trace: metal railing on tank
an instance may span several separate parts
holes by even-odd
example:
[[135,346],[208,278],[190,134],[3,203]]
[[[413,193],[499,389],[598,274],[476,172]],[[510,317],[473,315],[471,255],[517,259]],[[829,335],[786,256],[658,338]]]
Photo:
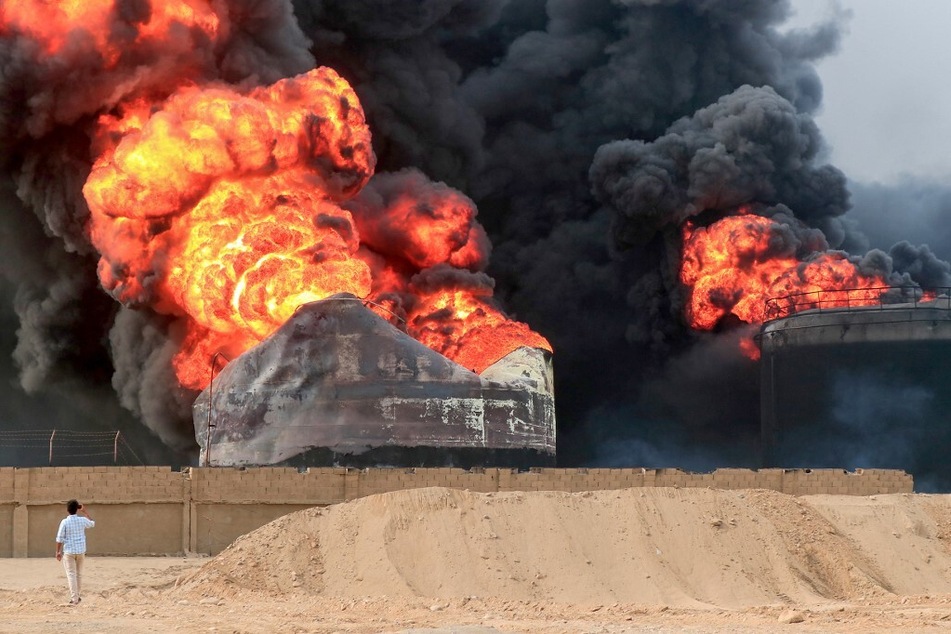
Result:
[[903,305],[915,308],[939,308],[951,311],[951,287],[882,286],[875,287],[840,289],[827,289],[808,291],[767,299],[765,303],[764,322],[784,318],[806,311],[827,312],[849,312],[858,310],[881,309]]

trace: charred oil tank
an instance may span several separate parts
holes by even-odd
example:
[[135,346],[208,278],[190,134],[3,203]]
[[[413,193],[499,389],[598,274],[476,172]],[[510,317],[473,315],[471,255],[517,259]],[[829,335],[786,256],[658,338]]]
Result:
[[924,490],[947,490],[951,485],[951,356],[951,300],[944,294],[923,294],[908,301],[861,306],[840,305],[795,311],[787,301],[784,316],[765,322],[760,331],[761,361],[761,413],[764,466],[783,467],[901,468],[914,474],[917,488]]
[[555,421],[550,352],[522,346],[478,374],[435,352],[376,315],[353,296],[344,294],[301,307],[280,329],[258,345],[231,361],[199,396],[192,410],[200,452],[200,464],[220,466],[270,465],[321,466],[542,466],[555,464]]

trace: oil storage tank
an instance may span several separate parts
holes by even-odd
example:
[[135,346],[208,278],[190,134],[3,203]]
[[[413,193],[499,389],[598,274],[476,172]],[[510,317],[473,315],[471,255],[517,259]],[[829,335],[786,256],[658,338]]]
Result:
[[370,310],[353,295],[342,294],[303,306],[276,332],[226,365],[194,402],[193,418],[203,466],[251,466],[258,465],[315,466],[549,466],[555,463],[555,418],[551,352],[523,345],[477,374],[425,346]]
[[899,468],[912,473],[919,490],[950,490],[951,484],[951,300],[946,289],[930,292],[893,289],[883,292],[879,301],[851,301],[845,291],[802,295],[771,302],[766,315],[775,317],[763,323],[759,335],[761,354],[761,416],[764,466],[791,467]]

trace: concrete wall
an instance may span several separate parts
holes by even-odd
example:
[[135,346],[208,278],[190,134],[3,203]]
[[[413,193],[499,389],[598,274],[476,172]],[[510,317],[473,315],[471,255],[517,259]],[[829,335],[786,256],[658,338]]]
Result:
[[722,469],[703,474],[685,472],[678,469],[602,468],[581,469],[549,468],[526,471],[492,468],[465,470],[456,468],[388,469],[313,468],[303,471],[290,468],[192,468],[177,472],[167,467],[51,467],[22,469],[0,468],[0,557],[47,557],[55,553],[55,532],[65,512],[64,502],[73,497],[88,505],[97,526],[87,533],[89,555],[124,555],[217,553],[238,537],[288,513],[308,507],[328,505],[383,492],[434,486],[461,488],[476,492],[523,491],[577,491],[666,486],[732,489],[766,488],[794,495],[821,494],[863,495],[913,492],[913,478],[902,471],[880,469],[844,470]]

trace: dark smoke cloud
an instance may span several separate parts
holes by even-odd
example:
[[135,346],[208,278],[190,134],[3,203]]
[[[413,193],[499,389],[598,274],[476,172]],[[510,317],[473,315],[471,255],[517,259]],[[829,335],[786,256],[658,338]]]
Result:
[[[257,84],[306,71],[315,65],[308,41],[295,22],[289,1],[234,0],[217,4],[228,39],[217,47],[198,29],[174,28],[170,39],[145,46],[130,46],[150,12],[150,3],[118,1],[106,27],[110,45],[123,53],[111,63],[96,52],[92,33],[77,27],[55,55],[46,54],[33,38],[13,30],[0,33],[0,164],[4,169],[0,207],[0,270],[10,285],[12,305],[17,316],[17,343],[8,357],[17,369],[20,389],[41,398],[76,400],[73,416],[60,416],[57,424],[68,427],[126,429],[133,423],[140,453],[156,460],[179,463],[188,459],[195,445],[189,408],[195,394],[181,394],[168,363],[175,330],[148,310],[136,314],[103,297],[96,275],[96,255],[85,230],[90,215],[81,191],[91,167],[92,120],[132,93],[159,93],[183,80]],[[5,427],[47,426],[23,414],[0,422]]]
[[818,129],[809,115],[798,113],[792,104],[769,87],[755,88],[745,85],[691,116],[673,123],[666,134],[653,141],[614,141],[598,148],[589,175],[597,198],[616,211],[615,238],[620,244],[635,245],[649,241],[657,230],[678,225],[703,212],[713,210],[727,211],[749,203],[784,204],[799,218],[813,223],[843,214],[849,205],[844,175],[831,165],[813,165],[822,143]]
[[[398,20],[381,3],[295,2],[304,32],[314,38],[317,59],[342,69],[365,103],[383,171],[413,166],[466,192],[474,200],[494,246],[489,272],[508,311],[544,333],[554,345],[563,462],[598,460],[611,420],[630,420],[626,430],[636,437],[643,421],[665,416],[672,429],[665,446],[687,446],[704,438],[725,455],[739,436],[748,441],[758,433],[757,375],[735,346],[706,344],[685,330],[677,274],[677,222],[692,213],[707,213],[749,202],[784,226],[790,247],[800,254],[832,248],[849,251],[862,270],[926,284],[942,279],[942,266],[917,246],[903,258],[882,249],[865,255],[869,243],[846,213],[851,205],[845,175],[824,162],[823,140],[811,116],[821,103],[821,87],[813,63],[837,49],[841,25],[834,20],[812,29],[781,33],[777,28],[789,12],[788,2],[513,2],[479,15],[464,32],[450,16],[468,4],[447,2],[415,12],[403,5]],[[718,417],[705,394],[737,394],[727,401],[738,405]],[[466,134],[445,125],[446,121],[465,126]],[[608,161],[626,152],[627,163]],[[363,19],[358,28],[352,18],[358,11]]]
[[[806,120],[821,100],[821,87],[811,62],[836,49],[839,35],[836,25],[782,35],[775,29],[789,12],[788,3],[533,1],[490,4],[474,16],[469,2],[427,3],[416,12],[401,4],[399,19],[380,2],[295,2],[303,30],[314,39],[317,61],[336,67],[352,81],[367,110],[382,171],[412,166],[471,195],[492,238],[493,254],[489,272],[496,279],[496,293],[510,312],[547,336],[555,348],[562,438],[568,436],[603,398],[615,404],[638,403],[639,381],[689,338],[680,319],[672,236],[662,236],[636,250],[620,252],[608,240],[612,219],[592,196],[588,173],[597,148],[616,139],[653,140],[675,122],[746,84],[770,87]],[[568,441],[564,460],[583,459],[589,450]],[[841,198],[827,203],[839,210]]]
[[951,266],[948,262],[937,257],[927,245],[916,246],[904,240],[893,245],[889,252],[895,269],[902,272],[915,282],[924,287],[948,287],[951,283]]
[[[442,183],[434,183],[418,170],[410,168],[402,171],[378,174],[347,207],[352,212],[360,234],[361,243],[393,260],[402,260],[420,270],[437,262],[451,262],[455,266],[476,271],[485,270],[492,247],[483,229],[476,221],[478,211],[470,198]],[[423,238],[405,230],[419,221],[435,228],[454,227],[451,231],[432,232]]]
[[[191,418],[191,406],[196,394],[178,386],[171,361],[184,334],[184,326],[166,318],[143,311],[123,309],[116,316],[109,338],[114,370],[112,382],[122,406],[135,414],[167,445],[182,452],[193,451],[196,447]],[[209,363],[209,377],[212,370]]]
[[938,256],[947,257],[951,251],[951,225],[945,221],[951,214],[951,187],[944,183],[921,180],[906,176],[892,184],[849,181],[849,188],[852,193],[853,209],[850,214],[861,229],[865,241],[864,245],[888,250],[900,237],[914,244],[927,244]]
[[[139,58],[106,71],[88,56],[79,32],[67,63],[45,66],[28,38],[0,35],[0,139],[7,149],[3,164],[15,183],[18,203],[3,203],[0,227],[11,232],[32,221],[35,243],[2,258],[21,321],[21,379],[76,374],[76,360],[98,358],[121,403],[170,446],[189,444],[188,395],[173,391],[167,369],[176,324],[142,309],[101,308],[90,317],[96,286],[91,249],[83,231],[88,212],[79,192],[89,168],[88,122],[130,91],[161,84],[177,66],[201,81],[265,82],[321,64],[333,67],[352,83],[370,119],[378,173],[353,208],[366,211],[391,206],[401,186],[425,190],[441,182],[467,195],[492,243],[491,261],[468,265],[470,281],[491,288],[508,313],[544,334],[554,346],[561,460],[565,464],[621,463],[626,446],[630,460],[683,461],[706,466],[742,462],[736,447],[754,447],[759,427],[757,366],[739,353],[737,324],[722,324],[717,332],[699,335],[685,327],[679,277],[679,223],[690,216],[705,222],[744,204],[775,222],[776,248],[801,254],[828,249],[845,250],[862,269],[924,284],[948,281],[947,241],[916,247],[932,235],[904,233],[900,221],[864,203],[875,198],[860,187],[855,199],[872,226],[866,233],[848,211],[852,203],[845,175],[825,162],[822,137],[811,117],[821,104],[822,88],[813,64],[836,50],[842,28],[837,18],[808,30],[781,31],[791,7],[786,0],[427,0],[412,3],[381,0],[301,0],[283,1],[233,0],[216,4],[227,9],[233,35],[215,51],[190,32],[161,52],[157,68],[143,73]],[[136,26],[136,13],[116,14],[116,37]],[[437,283],[443,269],[421,273],[414,284]],[[57,350],[55,330],[82,343]],[[391,233],[385,222],[374,228],[381,250]]]
[[14,140],[27,136],[38,138],[47,136],[56,126],[73,124],[85,117],[106,111],[131,94],[150,91],[161,92],[165,87],[178,85],[181,79],[272,82],[282,77],[306,71],[313,66],[313,58],[307,48],[308,42],[295,23],[290,1],[231,0],[217,4],[223,30],[230,35],[223,46],[216,46],[199,28],[172,28],[167,38],[144,45],[135,41],[151,14],[151,3],[137,0],[118,0],[109,16],[102,33],[107,35],[109,46],[122,53],[116,60],[107,60],[98,52],[95,36],[82,25],[70,31],[66,40],[54,55],[46,54],[34,38],[11,29],[0,38],[0,141]]
[[[117,306],[113,300],[105,301],[96,283],[94,261],[65,251],[61,242],[45,235],[35,217],[16,199],[12,182],[5,176],[0,181],[0,208],[3,212],[0,227],[0,335],[0,354],[7,362],[0,364],[0,461],[7,465],[47,464],[49,452],[21,434],[38,430],[62,430],[112,433],[119,431],[135,452],[135,457],[123,449],[124,463],[181,464],[187,460],[187,452],[175,451],[144,430],[141,421],[121,406],[109,382],[112,368],[107,349],[102,344]],[[81,452],[97,451],[111,454],[111,446],[98,445],[74,450]],[[65,450],[54,450],[54,465]],[[82,460],[82,456],[63,456],[63,460]],[[109,459],[108,455],[94,460]]]

